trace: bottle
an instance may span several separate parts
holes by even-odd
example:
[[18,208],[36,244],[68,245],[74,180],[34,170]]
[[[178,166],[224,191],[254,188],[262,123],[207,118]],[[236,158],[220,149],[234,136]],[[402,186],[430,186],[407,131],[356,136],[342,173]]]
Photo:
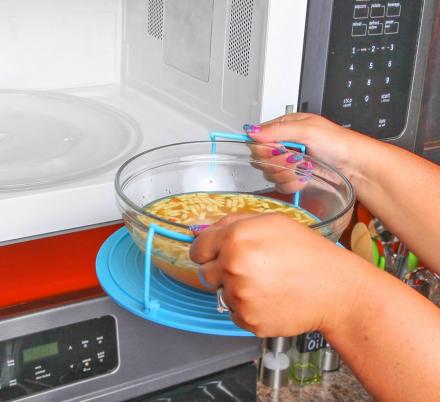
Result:
[[335,371],[339,370],[341,362],[339,353],[328,343],[327,343],[324,349],[321,350],[322,354],[322,359],[321,363],[322,371],[324,372],[328,372]]
[[311,332],[298,336],[291,350],[291,361],[289,371],[289,379],[299,385],[304,385],[318,383],[321,381],[322,375],[321,356],[322,358],[321,350],[327,343],[319,332]]
[[262,380],[263,384],[274,389],[278,389],[284,386],[288,385],[288,376],[290,361],[287,353],[291,346],[291,339],[289,338],[277,337],[279,338],[268,338],[266,341],[266,349],[262,359]]

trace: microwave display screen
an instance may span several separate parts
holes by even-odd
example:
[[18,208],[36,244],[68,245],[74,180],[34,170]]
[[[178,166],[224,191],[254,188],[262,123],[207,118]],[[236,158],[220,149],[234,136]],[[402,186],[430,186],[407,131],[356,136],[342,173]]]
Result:
[[386,1],[348,0],[334,0],[323,107],[322,114],[341,125],[357,130],[380,139],[397,137],[404,130],[407,119],[411,85],[415,62],[423,0],[403,0],[396,2]]

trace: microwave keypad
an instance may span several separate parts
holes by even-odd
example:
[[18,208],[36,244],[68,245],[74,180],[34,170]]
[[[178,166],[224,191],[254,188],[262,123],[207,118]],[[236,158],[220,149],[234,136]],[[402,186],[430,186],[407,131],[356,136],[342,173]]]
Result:
[[335,0],[334,4],[322,115],[342,125],[381,139],[396,137],[403,131],[406,121],[420,25],[421,10],[423,5],[423,0],[380,1],[364,0]]

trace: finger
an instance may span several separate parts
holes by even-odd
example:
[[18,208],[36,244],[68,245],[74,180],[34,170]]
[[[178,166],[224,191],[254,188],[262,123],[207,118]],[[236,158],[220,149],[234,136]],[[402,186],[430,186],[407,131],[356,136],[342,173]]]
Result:
[[222,267],[218,260],[214,260],[201,265],[199,268],[198,276],[201,283],[209,288],[214,289],[218,289],[222,285],[223,281],[223,276]]
[[212,226],[205,230],[199,233],[191,245],[190,250],[190,257],[195,263],[199,264],[203,264],[216,259],[221,247],[224,235],[223,231],[221,227],[216,227]]
[[281,148],[283,147],[276,143],[272,143],[256,144],[255,143],[248,145],[248,146],[251,152],[252,157],[256,159],[267,159],[272,157],[273,155],[274,149]]
[[[287,163],[283,160],[277,162],[271,159],[259,159],[261,160],[256,160],[253,162],[251,162],[251,166],[252,166],[261,171],[266,172],[272,173],[279,172],[283,170],[287,167]],[[283,158],[286,159],[286,157]]]
[[278,172],[264,172],[264,177],[268,180],[274,183],[279,184],[283,184],[285,183],[297,181],[299,178],[295,173],[289,170],[283,169],[285,170],[281,170]]
[[292,182],[280,184],[276,184],[275,189],[278,193],[283,194],[292,194],[296,192],[301,191],[307,186],[307,182],[301,183],[302,182],[294,181],[296,182]]
[[241,317],[239,313],[238,314],[235,310],[231,312],[231,318],[234,323],[241,328],[245,330],[250,332],[254,332],[254,328],[244,322]]
[[303,120],[308,118],[313,114],[307,113],[296,112],[292,113],[289,113],[278,117],[268,121],[262,123],[261,126],[263,127],[274,123],[278,121],[296,121]]
[[292,154],[287,156],[285,161],[274,166],[269,164],[265,167],[263,163],[261,170],[269,175],[279,183],[284,183],[288,181],[292,180],[296,178],[309,177],[311,176],[314,170],[314,165],[310,160],[304,161],[301,155]]
[[279,172],[288,168],[293,168],[299,163],[303,160],[303,156],[299,153],[295,152],[287,152],[281,155],[273,156],[270,158],[262,159],[258,159],[251,164],[258,169],[267,172]]
[[244,213],[240,214],[230,214],[215,223],[213,226],[222,227],[224,227],[239,221],[255,217],[255,216],[259,214],[247,213]]
[[289,193],[300,191],[306,186],[310,179],[310,175],[298,175],[290,173],[283,172],[275,173],[262,173],[267,180],[275,184],[278,191],[284,194]]
[[230,286],[224,286],[223,288],[223,292],[222,294],[223,300],[228,307],[231,313],[233,313],[235,310],[236,302],[234,298],[232,296],[230,290],[231,289]]
[[258,143],[268,143],[288,141],[302,143],[307,143],[307,134],[309,129],[310,129],[308,121],[310,116],[299,118],[296,119],[284,117],[263,125],[261,131],[258,133],[249,133],[250,138]]
[[282,194],[289,194],[303,190],[304,188],[307,184],[307,182],[302,180],[301,181],[297,179],[289,181],[285,181],[281,182],[280,179],[275,179],[269,176],[265,176],[266,180],[276,185],[275,186],[276,191]]

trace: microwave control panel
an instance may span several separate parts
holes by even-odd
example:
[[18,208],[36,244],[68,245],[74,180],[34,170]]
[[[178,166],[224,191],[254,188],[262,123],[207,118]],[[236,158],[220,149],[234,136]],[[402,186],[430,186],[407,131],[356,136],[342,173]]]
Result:
[[404,130],[407,119],[412,80],[415,64],[423,4],[423,0],[379,1],[367,0],[334,0],[322,114],[341,125],[357,130],[380,139],[397,137]]
[[118,360],[116,330],[116,321],[111,315],[52,329],[0,342],[0,401],[10,401],[46,391],[72,383],[109,373],[116,369],[118,365]]

